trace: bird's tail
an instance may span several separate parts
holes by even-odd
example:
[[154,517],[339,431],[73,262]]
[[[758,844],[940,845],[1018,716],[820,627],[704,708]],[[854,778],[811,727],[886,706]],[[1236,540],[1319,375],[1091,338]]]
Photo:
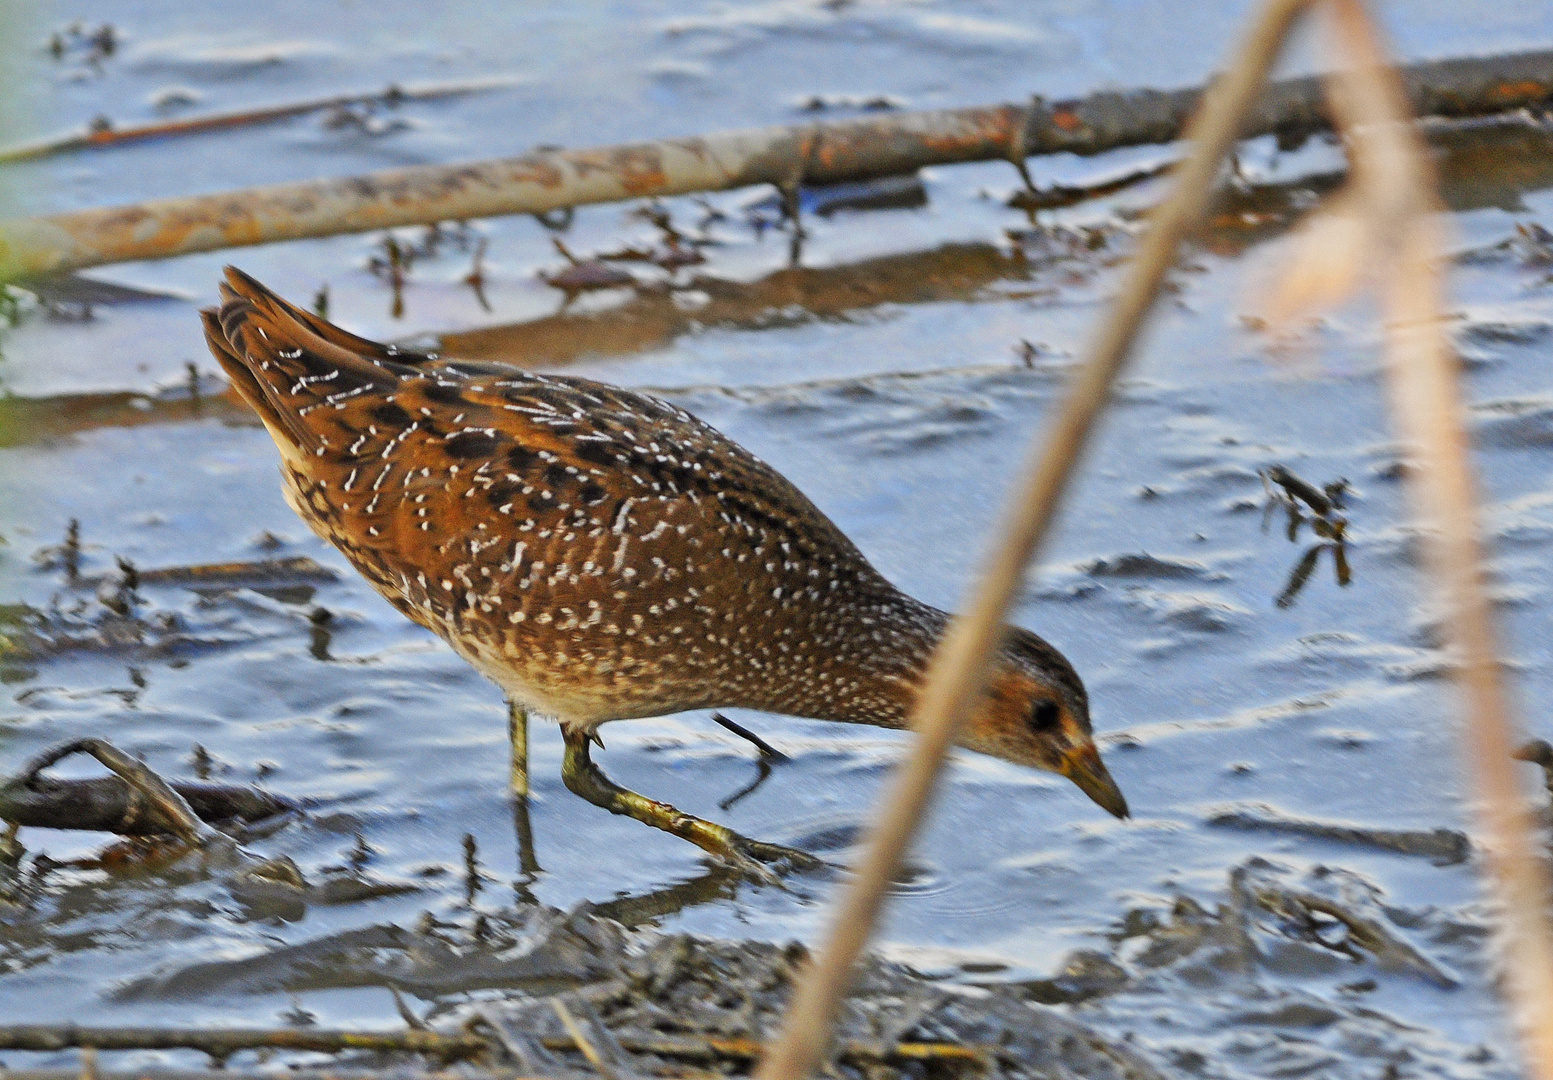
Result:
[[285,301],[247,274],[229,265],[221,288],[222,306],[201,311],[208,347],[245,401],[257,411],[278,439],[283,437],[305,453],[322,453],[330,444],[325,416],[359,396],[392,393],[404,378],[416,374],[413,367],[387,347],[356,337]]

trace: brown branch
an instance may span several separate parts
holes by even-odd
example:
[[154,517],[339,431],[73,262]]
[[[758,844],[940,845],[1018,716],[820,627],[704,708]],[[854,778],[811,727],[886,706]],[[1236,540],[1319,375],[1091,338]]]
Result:
[[[147,817],[135,791],[116,777],[95,779],[43,780],[31,785],[8,782],[0,787],[0,820],[24,827],[109,832],[124,836],[165,835],[169,830],[157,819]],[[237,822],[248,825],[300,809],[296,802],[254,787],[173,782],[168,786],[186,801],[199,819],[210,824]]]
[[1553,938],[1548,924],[1549,872],[1535,841],[1527,795],[1511,761],[1517,744],[1510,707],[1503,687],[1490,605],[1483,582],[1477,502],[1453,349],[1446,328],[1440,207],[1427,151],[1411,125],[1405,83],[1388,67],[1377,29],[1361,0],[1331,0],[1334,44],[1347,65],[1330,77],[1333,108],[1351,145],[1356,190],[1382,248],[1380,294],[1385,320],[1388,381],[1394,423],[1419,455],[1420,469],[1409,471],[1410,490],[1424,527],[1426,561],[1446,613],[1442,621],[1456,660],[1455,676],[1463,692],[1467,757],[1481,803],[1480,821],[1489,843],[1492,879],[1502,905],[1508,989],[1532,1076],[1553,1080]]
[[[111,832],[126,836],[176,835],[196,841],[211,822],[235,821],[249,824],[300,809],[294,801],[251,787],[183,783],[169,784],[141,764],[101,740],[89,739],[63,744],[34,759],[16,776],[0,781],[0,819],[17,826]],[[50,765],[75,753],[89,753],[117,775],[95,779],[57,780],[39,775]]]
[[345,95],[121,128],[103,126],[99,120],[88,130],[23,145],[0,149],[0,165],[40,159],[74,151],[126,145],[151,140],[262,125],[332,109],[341,109],[356,106],[397,106],[408,101],[430,101],[490,91],[515,85],[515,80],[503,79],[478,82],[405,88],[393,85],[380,92]]
[[[831,123],[757,129],[580,150],[541,152],[500,160],[390,170],[357,177],[289,184],[0,222],[0,281],[111,263],[416,224],[548,211],[594,203],[732,189],[758,184],[788,187],[799,172],[808,185],[909,173],[926,166],[1010,158],[1010,154],[1099,153],[1124,146],[1170,142],[1180,138],[1203,97],[1201,88],[1172,91],[1101,92],[1079,100],[898,113]],[[1516,55],[1429,62],[1407,71],[1409,93],[1420,114],[1453,117],[1477,116],[1542,104],[1553,98],[1553,50]],[[1291,143],[1328,125],[1319,79],[1280,82],[1244,116],[1239,137],[1271,134]]]
[[1179,246],[1204,217],[1221,164],[1235,142],[1289,30],[1310,0],[1269,0],[1227,74],[1215,83],[1193,128],[1194,144],[1178,171],[1176,185],[1131,264],[1120,294],[1100,325],[1088,356],[1045,444],[1012,502],[994,555],[963,614],[955,619],[937,650],[912,718],[918,736],[909,759],[893,780],[884,806],[870,830],[858,875],[837,904],[820,956],[797,986],[780,1042],[756,1073],[763,1080],[805,1080],[826,1053],[835,1009],[846,989],[853,964],[873,929],[884,896],[923,813],[956,730],[982,695],[990,656],[1005,634],[1004,616],[1045,533],[1117,374],[1124,365]]

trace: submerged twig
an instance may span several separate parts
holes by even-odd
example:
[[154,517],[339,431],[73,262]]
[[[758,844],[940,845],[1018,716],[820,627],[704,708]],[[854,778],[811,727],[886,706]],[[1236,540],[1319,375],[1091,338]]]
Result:
[[1021,167],[1021,174],[1026,183],[1026,187],[1015,191],[1005,203],[1010,208],[1031,211],[1062,208],[1092,199],[1114,194],[1168,174],[1175,166],[1175,162],[1164,162],[1128,171],[1122,175],[1078,185],[1051,185],[1045,188],[1037,188],[1030,182],[1028,172]]
[[1308,0],[1270,0],[1230,70],[1212,85],[1193,128],[1194,144],[1177,172],[1177,183],[1129,267],[1123,288],[1100,328],[1051,433],[1007,512],[999,546],[963,614],[955,618],[937,650],[912,714],[917,739],[870,831],[860,872],[836,906],[820,957],[798,983],[780,1041],[762,1062],[757,1074],[762,1080],[804,1080],[824,1056],[831,1037],[831,1021],[857,958],[873,929],[884,896],[925,809],[956,730],[983,693],[988,664],[1005,631],[1004,616],[1045,533],[1089,435],[1184,238],[1202,221],[1222,161],[1236,140],[1288,32]]
[[1265,881],[1247,881],[1242,878],[1242,885],[1259,906],[1284,918],[1296,918],[1307,923],[1312,920],[1312,912],[1324,915],[1342,924],[1347,930],[1352,945],[1399,969],[1410,971],[1443,988],[1455,988],[1461,983],[1457,977],[1390,931],[1377,920],[1367,918],[1334,901],[1303,890],[1290,889]]
[[[148,823],[154,831],[173,834],[191,845],[202,845],[220,835],[196,815],[188,801],[147,766],[100,739],[88,738],[69,742],[48,751],[28,763],[20,775],[0,789],[0,801],[11,793],[35,788],[40,772],[64,758],[81,752],[92,756],[124,782],[136,798],[131,798],[122,823],[128,827],[134,825],[142,811],[150,815]],[[20,820],[7,815],[8,820]]]
[[1472,854],[1472,843],[1464,833],[1446,828],[1404,830],[1364,827],[1334,821],[1289,817],[1267,807],[1253,805],[1227,808],[1207,818],[1206,823],[1211,826],[1297,835],[1336,843],[1349,844],[1402,854],[1427,857],[1440,866],[1459,864]]
[[[15,778],[0,783],[0,819],[24,827],[107,832],[130,837],[165,835],[170,830],[156,817],[147,815],[145,806],[136,791],[114,776],[94,779],[37,779],[30,782]],[[232,822],[248,827],[301,809],[295,801],[249,786],[170,782],[169,787],[188,803],[200,820],[226,829]]]
[[407,88],[392,84],[383,91],[339,96],[121,128],[116,127],[100,116],[88,130],[14,147],[0,149],[0,165],[44,158],[78,150],[125,145],[145,141],[260,125],[333,109],[342,109],[354,106],[380,106],[395,107],[410,101],[430,101],[492,91],[516,85],[512,78]]

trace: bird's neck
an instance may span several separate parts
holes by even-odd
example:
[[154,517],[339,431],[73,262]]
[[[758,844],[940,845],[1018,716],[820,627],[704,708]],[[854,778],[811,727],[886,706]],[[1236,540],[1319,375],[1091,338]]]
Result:
[[763,707],[792,715],[898,729],[907,727],[931,657],[950,620],[948,614],[881,582],[882,587],[851,607],[845,618],[830,625],[807,645],[814,650],[808,679],[779,679],[772,687],[775,700]]

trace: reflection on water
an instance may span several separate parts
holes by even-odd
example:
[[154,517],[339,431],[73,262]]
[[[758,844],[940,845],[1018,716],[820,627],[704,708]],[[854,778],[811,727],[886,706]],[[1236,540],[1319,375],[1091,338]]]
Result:
[[1344,588],[1352,583],[1352,573],[1347,558],[1347,517],[1343,514],[1352,491],[1348,480],[1342,479],[1317,487],[1295,475],[1282,465],[1272,465],[1260,471],[1264,484],[1269,492],[1262,523],[1264,535],[1274,513],[1281,508],[1287,519],[1286,534],[1289,543],[1297,543],[1301,528],[1308,524],[1312,532],[1323,540],[1307,548],[1290,572],[1286,585],[1274,600],[1279,609],[1289,609],[1310,579],[1324,553],[1330,552],[1337,584]]

